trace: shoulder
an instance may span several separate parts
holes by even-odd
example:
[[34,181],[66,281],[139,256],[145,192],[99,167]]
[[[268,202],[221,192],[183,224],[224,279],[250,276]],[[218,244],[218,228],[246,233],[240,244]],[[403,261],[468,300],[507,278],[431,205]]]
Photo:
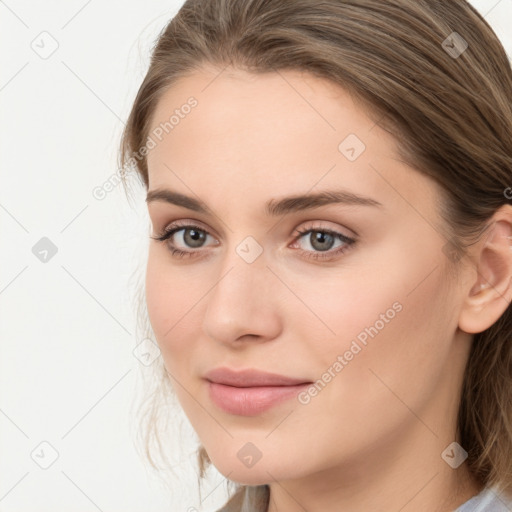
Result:
[[473,497],[459,507],[453,512],[508,512],[512,511],[512,496],[503,493],[499,493],[495,487],[485,487],[479,494]]

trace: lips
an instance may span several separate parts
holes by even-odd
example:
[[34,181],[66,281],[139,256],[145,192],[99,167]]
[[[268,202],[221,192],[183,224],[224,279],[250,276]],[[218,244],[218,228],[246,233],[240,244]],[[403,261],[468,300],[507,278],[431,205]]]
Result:
[[206,379],[215,383],[238,387],[251,387],[274,386],[293,386],[308,383],[312,383],[306,379],[293,378],[277,374],[270,373],[252,369],[240,371],[234,371],[228,368],[216,368],[205,375]]
[[236,372],[227,368],[218,368],[209,372],[205,376],[208,386],[209,397],[220,409],[231,414],[242,416],[255,416],[283,402],[292,398],[309,386],[312,382],[299,379],[252,369]]

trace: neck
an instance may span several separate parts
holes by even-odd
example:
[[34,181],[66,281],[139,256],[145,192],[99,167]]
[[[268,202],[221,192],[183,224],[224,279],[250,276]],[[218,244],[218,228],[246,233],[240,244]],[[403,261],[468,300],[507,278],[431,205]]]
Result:
[[455,470],[441,458],[441,453],[452,442],[446,439],[441,441],[433,436],[430,443],[416,446],[406,443],[401,435],[397,435],[395,440],[379,451],[369,449],[361,458],[365,460],[356,465],[347,463],[344,467],[338,467],[308,476],[307,480],[276,482],[270,483],[270,498],[268,512],[338,512],[342,511],[363,512],[382,510],[394,510],[402,512],[451,512],[483,489],[471,476],[465,462]]

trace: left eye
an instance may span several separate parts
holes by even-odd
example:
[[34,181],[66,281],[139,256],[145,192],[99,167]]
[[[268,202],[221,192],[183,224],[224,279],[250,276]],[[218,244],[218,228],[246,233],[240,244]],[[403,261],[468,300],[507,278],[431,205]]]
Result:
[[[299,248],[299,252],[305,257],[309,259],[329,261],[333,260],[345,253],[352,245],[356,243],[355,239],[346,236],[339,232],[318,227],[305,230],[297,230],[295,234],[297,235],[293,245],[296,245],[300,239],[304,238],[313,250]],[[334,249],[332,247],[336,240],[340,241],[341,245]]]

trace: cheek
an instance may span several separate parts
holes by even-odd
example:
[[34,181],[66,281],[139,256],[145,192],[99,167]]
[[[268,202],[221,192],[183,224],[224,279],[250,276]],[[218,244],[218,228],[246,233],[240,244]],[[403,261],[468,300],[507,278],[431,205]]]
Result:
[[[311,395],[303,395],[294,417],[287,427],[295,437],[295,442],[310,445],[311,453],[323,453],[326,441],[337,448],[330,452],[333,465],[341,452],[348,455],[383,438],[392,437],[403,425],[417,421],[415,414],[423,418],[422,412],[434,399],[450,358],[451,333],[447,332],[451,319],[446,281],[438,268],[425,280],[425,276],[433,268],[421,261],[406,265],[399,261],[385,273],[379,272],[364,279],[344,280],[345,288],[338,286],[324,288],[324,294],[313,295],[312,309],[323,304],[322,319],[336,332],[336,336],[324,337],[317,334],[326,330],[315,330],[304,322],[295,327],[304,342],[301,359],[308,360],[316,380]],[[311,436],[311,432],[323,432],[324,436]],[[340,439],[351,440],[350,443],[339,443]]]
[[323,410],[337,411],[344,416],[354,418],[353,426],[360,421],[367,422],[369,409],[382,418],[396,419],[398,415],[409,414],[405,402],[412,410],[420,410],[435,390],[450,357],[453,317],[448,285],[440,270],[432,260],[432,252],[408,260],[398,255],[387,260],[394,263],[385,270],[377,267],[363,276],[353,273],[343,281],[322,287],[325,293],[313,295],[312,308],[322,312],[322,319],[336,332],[328,338],[316,336],[317,343],[309,346],[305,355],[308,360],[317,362],[317,398],[311,397],[311,402],[317,399],[318,415]]
[[[150,248],[146,272],[146,301],[149,320],[167,366],[170,354],[179,355],[189,346],[190,330],[198,322],[193,322],[196,307],[206,291],[206,286],[201,287],[193,276],[187,276],[183,270],[177,267],[173,267],[164,253],[158,248]],[[194,282],[194,287],[190,286],[190,282]]]
[[163,336],[168,329],[173,325],[171,317],[174,315],[174,301],[173,296],[169,292],[167,274],[163,266],[154,255],[154,251],[150,249],[147,263],[145,288],[147,309],[150,322],[158,342],[163,342]]

